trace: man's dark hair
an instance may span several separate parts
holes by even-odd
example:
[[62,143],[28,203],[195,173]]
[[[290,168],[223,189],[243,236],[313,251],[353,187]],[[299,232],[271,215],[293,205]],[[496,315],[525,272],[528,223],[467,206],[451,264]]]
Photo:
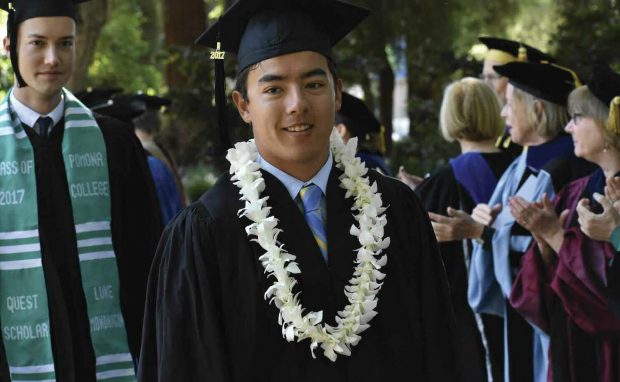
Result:
[[[247,81],[250,71],[258,67],[261,63],[256,63],[258,64],[251,65],[241,71],[237,76],[234,90],[240,92],[242,95],[244,100],[248,102],[247,87]],[[330,72],[333,78],[336,83],[339,78],[336,65],[334,61],[326,57],[329,72]]]

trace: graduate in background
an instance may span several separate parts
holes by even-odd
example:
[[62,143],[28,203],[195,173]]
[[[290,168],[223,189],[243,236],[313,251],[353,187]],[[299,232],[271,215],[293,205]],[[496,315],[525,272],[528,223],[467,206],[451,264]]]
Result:
[[[142,93],[138,93],[131,98],[136,102],[144,104],[145,110],[142,114],[133,119],[133,124],[135,128],[135,132],[147,153],[161,161],[174,176],[177,188],[181,200],[180,207],[183,208],[187,206],[187,198],[183,184],[175,161],[171,153],[160,144],[156,142],[155,136],[160,131],[162,123],[162,108],[170,106],[172,102],[170,99],[156,96],[152,96]],[[167,222],[171,219],[166,219],[166,224]]]
[[9,12],[8,33],[3,45],[9,53],[15,75],[15,84],[0,106],[0,233],[0,319],[3,334],[0,343],[0,381],[34,380],[91,381],[103,378],[122,378],[127,381],[135,380],[135,365],[140,349],[147,275],[161,230],[161,224],[155,191],[141,145],[130,129],[120,122],[94,114],[63,87],[73,73],[76,37],[76,1],[60,0],[25,0],[9,2],[0,0],[0,8]]
[[[500,114],[500,105],[493,91],[481,79],[465,78],[448,85],[444,93],[440,114],[440,131],[445,140],[449,142],[458,141],[462,154],[451,159],[449,163],[437,169],[415,189],[430,215],[440,246],[440,250],[449,280],[452,300],[456,316],[459,342],[455,350],[460,363],[461,373],[466,381],[487,381],[486,354],[477,320],[467,301],[468,264],[471,253],[471,241],[466,238],[476,234],[451,232],[449,238],[444,237],[444,228],[456,232],[460,227],[441,224],[449,221],[441,215],[456,216],[462,213],[470,214],[477,203],[487,203],[500,177],[512,161],[511,155],[495,147],[495,141],[503,132],[504,124]],[[487,331],[487,324],[493,328],[502,328],[501,320],[492,315],[483,317],[487,347],[495,379],[502,377],[503,350],[501,346],[503,336],[497,331]],[[472,225],[462,227],[477,227]]]
[[[506,101],[506,92],[508,84],[508,78],[496,72],[494,66],[504,65],[511,62],[552,63],[556,62],[555,58],[533,47],[521,42],[495,37],[482,36],[478,38],[480,42],[487,46],[488,50],[483,63],[483,69],[480,78],[493,89],[500,101],[502,108]],[[509,131],[509,126],[507,126],[504,133],[496,142],[497,147],[510,153],[515,157],[521,154],[522,146],[511,141]]]
[[565,130],[572,135],[575,146],[575,155],[596,164],[598,169],[588,176],[574,181],[562,189],[552,202],[545,194],[539,203],[530,203],[517,196],[510,201],[510,208],[517,222],[532,233],[536,240],[524,256],[521,269],[516,277],[510,300],[513,307],[527,319],[546,332],[551,338],[550,348],[551,362],[549,381],[620,381],[620,318],[613,314],[607,302],[606,289],[610,262],[616,258],[616,249],[606,240],[591,240],[580,230],[576,211],[579,203],[597,212],[613,206],[603,198],[605,184],[620,174],[620,74],[614,72],[606,65],[597,65],[588,84],[573,91],[569,98],[569,107],[572,117]]
[[384,159],[385,151],[385,129],[377,119],[369,108],[362,100],[347,93],[343,92],[342,106],[336,114],[335,123],[335,127],[345,143],[351,138],[358,137],[358,149],[357,156],[365,163],[368,168],[374,169],[390,177],[392,173]]
[[[159,106],[160,107],[170,102],[168,100],[158,97],[141,94],[121,94],[115,93],[109,96],[110,91],[105,89],[95,89],[90,92],[82,93],[81,97],[87,102],[93,111],[125,122],[135,133],[140,140],[141,136],[145,143],[141,140],[143,147],[147,146],[150,150],[145,149],[147,160],[157,193],[163,225],[167,225],[177,213],[181,210],[183,201],[182,190],[179,186],[180,181],[172,170],[172,162],[152,139],[151,124],[158,123]],[[142,117],[147,113],[151,113],[146,117]],[[136,121],[142,129],[136,126]],[[158,153],[155,156],[151,151]]]
[[453,316],[445,273],[427,214],[413,192],[399,181],[362,167],[352,141],[345,147],[333,127],[335,113],[341,105],[342,84],[332,60],[331,48],[368,15],[368,10],[336,0],[240,0],[233,4],[197,41],[213,48],[212,55],[216,59],[228,52],[237,53],[239,71],[233,99],[243,120],[252,126],[255,140],[239,143],[227,153],[231,168],[211,190],[177,216],[165,229],[151,273],[139,373],[141,381],[393,381],[405,378],[423,381],[458,381],[454,359]]
[[[509,78],[506,103],[502,111],[510,130],[512,141],[527,146],[522,155],[516,158],[500,179],[488,203],[477,204],[471,216],[479,224],[485,225],[481,236],[476,236],[470,269],[468,289],[469,302],[475,312],[494,314],[504,317],[505,331],[504,373],[506,381],[546,381],[548,337],[539,329],[532,328],[506,301],[511,291],[514,277],[519,268],[521,258],[532,240],[530,233],[516,222],[508,211],[508,199],[521,192],[528,200],[539,199],[544,192],[552,196],[564,185],[590,172],[592,167],[582,160],[574,158],[572,138],[561,133],[568,119],[566,104],[568,95],[578,84],[578,79],[573,72],[552,64],[538,64],[514,62],[493,68],[499,73]],[[462,218],[462,224],[471,223],[468,219]],[[498,215],[501,209],[507,210]]]

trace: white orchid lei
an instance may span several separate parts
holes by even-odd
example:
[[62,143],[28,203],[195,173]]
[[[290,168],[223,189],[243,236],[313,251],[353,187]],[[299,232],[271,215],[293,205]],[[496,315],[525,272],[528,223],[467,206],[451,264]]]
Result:
[[293,289],[297,282],[291,275],[301,273],[294,255],[289,253],[277,239],[282,230],[277,227],[278,219],[270,215],[270,209],[267,205],[268,197],[259,197],[265,187],[265,183],[256,160],[258,153],[254,140],[238,143],[228,151],[227,158],[231,165],[230,170],[234,184],[240,188],[240,200],[245,201],[245,207],[239,210],[239,216],[248,218],[252,223],[245,228],[249,237],[266,251],[259,259],[268,275],[275,277],[275,282],[265,291],[265,299],[270,298],[279,310],[278,322],[282,327],[283,336],[289,341],[309,339],[311,352],[314,359],[314,350],[320,345],[328,359],[335,361],[338,354],[351,356],[351,347],[357,345],[361,338],[360,334],[369,327],[369,323],[376,314],[377,296],[385,276],[380,270],[387,263],[387,255],[380,256],[390,244],[389,236],[384,238],[384,228],[387,222],[384,212],[386,208],[382,206],[381,194],[377,192],[376,182],[370,185],[365,165],[355,156],[357,139],[353,138],[345,145],[336,132],[332,132],[330,144],[337,167],[343,171],[339,185],[346,190],[346,199],[354,195],[354,203],[352,210],[356,212],[355,219],[359,226],[351,225],[350,234],[357,237],[361,246],[357,251],[353,276],[344,291],[349,303],[336,317],[337,327],[322,324],[323,311],[303,313],[305,309],[299,304],[299,294],[294,294]]

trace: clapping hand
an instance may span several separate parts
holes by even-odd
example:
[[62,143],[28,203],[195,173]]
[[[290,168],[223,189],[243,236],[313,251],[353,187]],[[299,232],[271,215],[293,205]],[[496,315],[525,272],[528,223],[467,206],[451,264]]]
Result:
[[444,216],[436,213],[429,212],[429,216],[438,242],[446,242],[474,238],[479,238],[485,226],[475,221],[470,215],[463,211],[448,207],[447,212],[448,216]]
[[483,203],[479,203],[474,209],[471,216],[473,220],[482,225],[487,226],[491,225],[495,219],[502,209],[502,205],[498,203],[492,207]]
[[545,245],[547,245],[556,252],[558,252],[563,242],[564,230],[564,225],[568,216],[569,211],[564,209],[558,218],[552,202],[545,192],[541,202],[534,203],[530,203],[520,197],[513,197],[509,199],[509,207],[513,216],[518,223],[527,230],[530,231],[539,244],[539,248],[546,250]]
[[615,194],[609,194],[606,187],[606,197],[598,193],[594,193],[594,198],[603,208],[603,212],[599,214],[593,213],[590,209],[590,201],[586,198],[580,200],[577,207],[578,221],[582,232],[592,239],[600,241],[610,241],[613,230],[620,225],[620,200],[611,201],[609,197],[614,197]]

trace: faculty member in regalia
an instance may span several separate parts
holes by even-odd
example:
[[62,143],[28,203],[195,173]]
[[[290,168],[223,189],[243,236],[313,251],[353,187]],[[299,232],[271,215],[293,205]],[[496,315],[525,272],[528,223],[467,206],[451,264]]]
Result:
[[[538,328],[531,327],[507,302],[521,258],[532,240],[531,234],[516,222],[510,213],[508,206],[509,198],[520,195],[530,201],[539,199],[544,192],[552,196],[564,185],[590,171],[590,167],[574,156],[572,138],[562,133],[569,116],[566,107],[568,94],[578,85],[578,78],[573,72],[553,64],[539,64],[515,62],[493,68],[508,79],[507,102],[502,111],[510,130],[511,139],[516,143],[527,146],[523,153],[515,159],[501,177],[488,203],[479,204],[472,213],[472,217],[486,226],[474,247],[469,275],[468,299],[475,312],[493,314],[504,317],[505,332],[504,343],[504,366],[505,380],[513,382],[525,380],[546,381],[548,337]],[[498,206],[505,211],[496,216]]]
[[577,210],[580,203],[598,214],[603,208],[614,208],[602,198],[606,182],[620,174],[620,75],[603,64],[596,66],[588,84],[573,91],[569,98],[569,108],[572,118],[566,127],[575,144],[575,154],[597,165],[597,169],[589,175],[572,182],[561,190],[552,203],[546,197],[538,206],[517,198],[511,201],[511,209],[517,221],[532,232],[536,238],[523,259],[521,269],[516,277],[510,300],[513,307],[527,319],[549,334],[551,361],[549,379],[556,382],[589,380],[610,382],[620,380],[619,362],[620,358],[620,318],[614,315],[608,303],[606,289],[611,263],[616,261],[616,250],[608,240],[593,240],[584,234],[579,226]]

